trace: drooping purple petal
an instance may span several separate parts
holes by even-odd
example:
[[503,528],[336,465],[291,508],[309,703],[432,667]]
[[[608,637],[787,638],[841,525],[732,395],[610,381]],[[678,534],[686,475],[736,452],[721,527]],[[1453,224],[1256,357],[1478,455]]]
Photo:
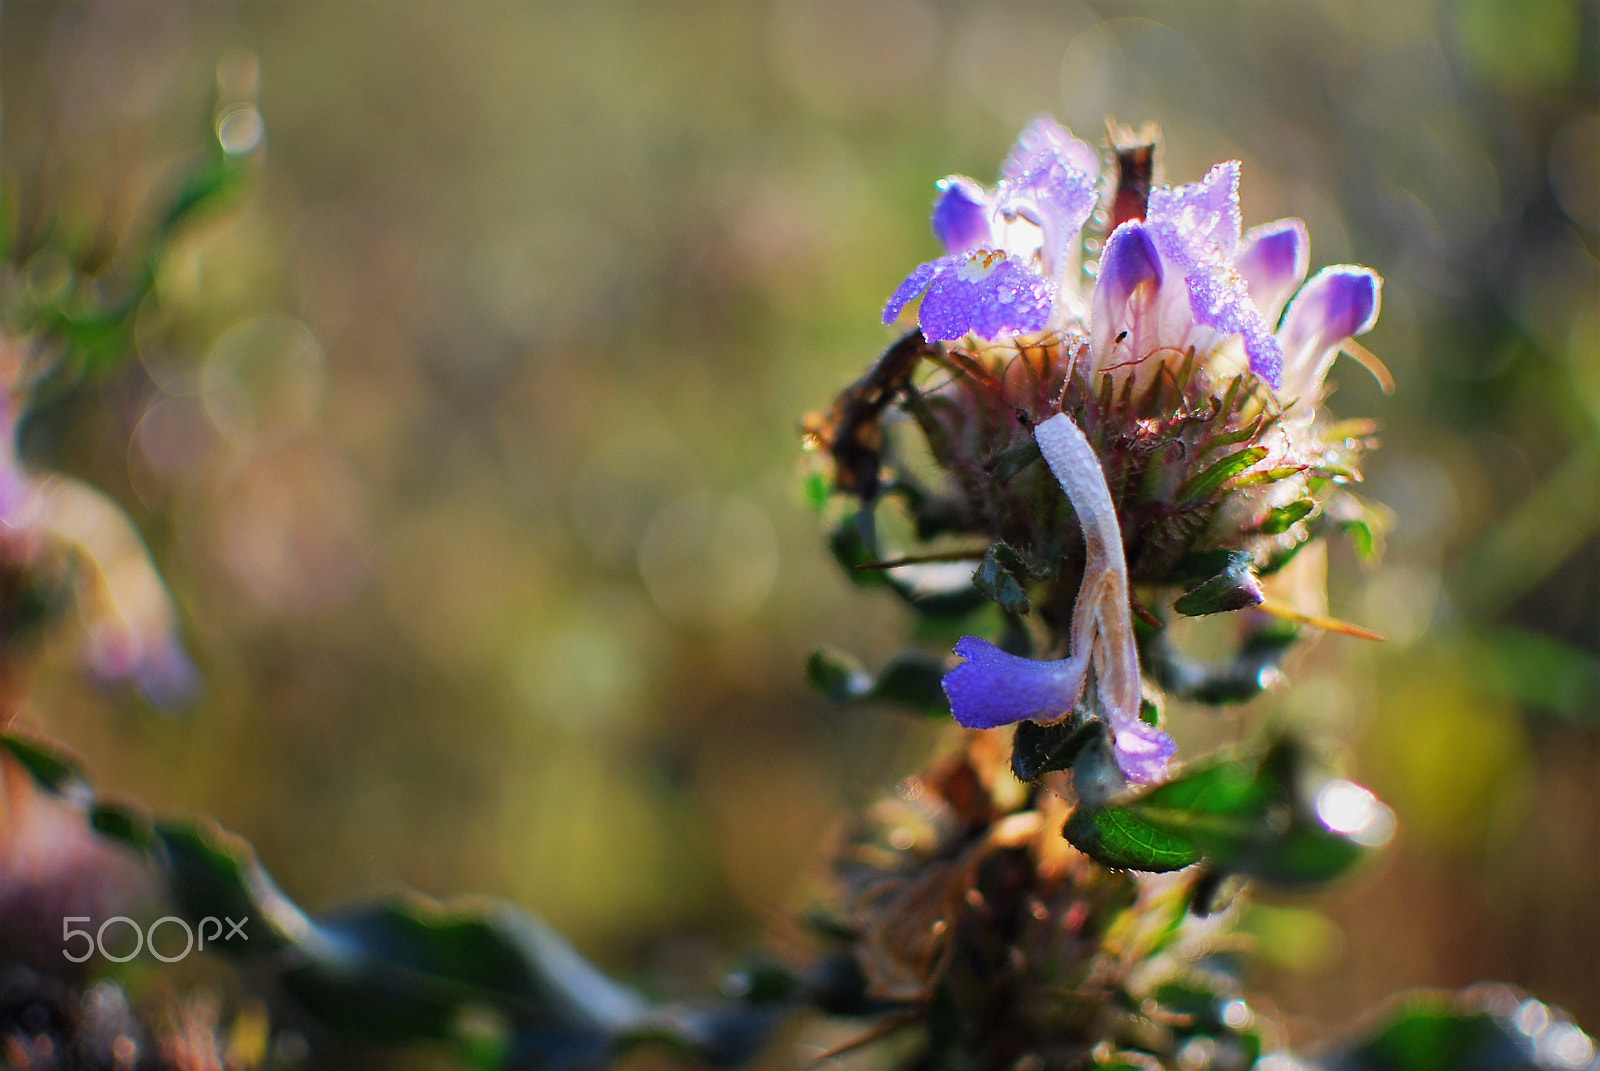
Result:
[[1119,725],[1114,731],[1114,753],[1120,768],[1128,780],[1143,784],[1155,784],[1165,780],[1167,763],[1176,751],[1176,742],[1165,733],[1141,721]]
[[945,262],[953,258],[947,257],[939,260],[920,264],[899,286],[886,304],[882,318],[882,324],[888,325],[894,322],[907,304],[925,290]]
[[1084,577],[1074,605],[1071,644],[1075,658],[1092,658],[1095,674],[1096,699],[1112,731],[1114,750],[1120,767],[1128,778],[1147,783],[1163,779],[1166,761],[1173,752],[1172,741],[1140,720],[1142,684],[1133,626],[1124,552],[1119,521],[1099,457],[1078,426],[1063,412],[1040,423],[1034,430],[1043,457],[1066,493],[1082,528],[1085,546]]
[[965,637],[956,644],[955,653],[967,660],[944,676],[942,683],[956,721],[967,728],[988,729],[1025,720],[1054,721],[1068,714],[1082,695],[1088,658],[1072,658],[1055,661],[1036,661],[1012,655],[979,638]]
[[940,181],[938,187],[941,191],[932,215],[932,228],[948,253],[954,254],[993,245],[989,197],[977,182],[962,176],[950,176]]
[[1379,314],[1382,279],[1370,269],[1352,265],[1339,265],[1324,268],[1302,287],[1289,306],[1278,335],[1285,355],[1284,395],[1297,398],[1318,392],[1340,342],[1370,330]]
[[1073,136],[1069,130],[1047,115],[1041,115],[1032,120],[1024,130],[1002,164],[1000,173],[1003,180],[1019,178],[1031,167],[1030,162],[1041,149],[1052,148],[1058,150],[1069,166],[1085,174],[1092,180],[1097,177],[1099,168],[1099,154],[1095,148]]
[[978,250],[944,259],[928,287],[918,314],[924,336],[931,341],[952,341],[971,333],[987,339],[1042,330],[1048,322],[1053,300],[1053,288],[1042,276],[996,250]]
[[1304,223],[1293,217],[1251,228],[1242,238],[1235,264],[1246,283],[1250,296],[1268,324],[1277,324],[1288,300],[1305,279],[1309,261],[1309,240]]
[[1250,369],[1276,389],[1281,386],[1283,361],[1281,346],[1252,300],[1241,277],[1233,271],[1200,264],[1186,274],[1190,295],[1190,304],[1196,322],[1225,335],[1241,334]]

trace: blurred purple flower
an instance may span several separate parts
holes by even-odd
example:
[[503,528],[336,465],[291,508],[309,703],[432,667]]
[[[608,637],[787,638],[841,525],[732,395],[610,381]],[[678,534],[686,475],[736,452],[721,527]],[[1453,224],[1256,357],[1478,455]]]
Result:
[[83,483],[60,476],[32,477],[24,471],[14,449],[15,415],[13,398],[0,386],[0,532],[13,537],[4,543],[6,552],[28,556],[44,542],[67,543],[81,563],[79,594],[86,612],[83,658],[89,674],[102,683],[131,683],[154,705],[169,710],[190,700],[198,687],[198,675],[178,636],[176,611],[141,537],[121,508],[107,496]]
[[1050,118],[1041,117],[1027,127],[1001,167],[1001,178],[992,192],[966,176],[951,176],[941,181],[931,223],[948,255],[918,266],[893,294],[884,310],[883,323],[892,323],[909,301],[926,292],[919,314],[919,325],[928,340],[951,341],[971,333],[987,339],[1044,330],[1061,303],[1062,289],[1076,260],[1077,235],[1096,205],[1097,155]]

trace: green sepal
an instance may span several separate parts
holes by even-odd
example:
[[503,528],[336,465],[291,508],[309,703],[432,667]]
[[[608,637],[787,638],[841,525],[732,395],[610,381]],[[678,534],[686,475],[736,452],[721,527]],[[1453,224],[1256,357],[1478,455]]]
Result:
[[1265,535],[1280,535],[1310,514],[1315,507],[1315,502],[1307,499],[1300,499],[1287,505],[1269,510],[1263,519],[1256,527],[1256,531]]
[[1253,555],[1243,551],[1224,551],[1219,570],[1191,588],[1173,604],[1174,611],[1187,616],[1200,616],[1237,610],[1259,605],[1265,598],[1255,572]]
[[1179,500],[1186,502],[1200,502],[1209,498],[1222,488],[1224,484],[1259,462],[1267,456],[1268,451],[1262,447],[1250,447],[1228,455],[1203,469],[1188,480],[1178,493]]
[[1002,541],[991,544],[987,549],[983,559],[973,576],[973,584],[980,593],[1000,606],[1005,613],[1014,616],[1027,616],[1031,608],[1026,589],[1029,573],[1027,564],[1013,548]]
[[1017,724],[1013,738],[1011,769],[1019,781],[1034,782],[1045,773],[1070,768],[1080,751],[1104,731],[1104,725],[1098,718],[1075,711],[1069,717],[1051,724],[1024,721]]

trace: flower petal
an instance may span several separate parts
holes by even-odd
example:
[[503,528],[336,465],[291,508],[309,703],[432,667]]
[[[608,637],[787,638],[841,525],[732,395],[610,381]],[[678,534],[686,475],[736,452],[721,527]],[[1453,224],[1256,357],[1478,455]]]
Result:
[[1072,658],[1055,661],[1035,661],[1009,654],[982,639],[967,637],[959,641],[954,651],[966,661],[944,676],[942,683],[956,721],[967,728],[986,729],[1025,720],[1054,721],[1070,712],[1082,694],[1088,659]]
[[906,278],[893,294],[885,306],[881,322],[887,326],[897,319],[904,306],[925,290],[941,269],[951,258],[946,258],[921,264]]
[[1149,197],[1146,220],[1154,226],[1170,228],[1197,257],[1216,257],[1223,261],[1231,261],[1239,244],[1241,224],[1238,193],[1240,163],[1236,160],[1215,164],[1202,181],[1175,187],[1152,190]]
[[1047,144],[1019,162],[1021,170],[1014,178],[1003,179],[997,192],[997,208],[1004,214],[1025,219],[1039,227],[1042,234],[1042,258],[1045,273],[1058,281],[1064,276],[1070,264],[1075,263],[1074,244],[1082,227],[1094,210],[1098,197],[1095,181],[1089,174],[1071,165],[1062,150]]
[[1235,263],[1237,269],[1246,282],[1250,296],[1268,324],[1277,324],[1288,300],[1305,279],[1309,260],[1309,240],[1304,223],[1299,219],[1287,218],[1252,228],[1243,236]]
[[975,250],[963,255],[945,258],[928,289],[919,312],[919,324],[929,341],[951,341],[972,333],[987,339],[1042,330],[1047,325],[1053,302],[1053,287],[1035,272],[996,250]]
[[1240,243],[1240,219],[1238,201],[1239,162],[1229,161],[1214,166],[1202,182],[1151,192],[1146,220],[1165,261],[1184,272],[1194,323],[1223,335],[1241,335],[1251,369],[1275,388],[1281,382],[1282,353],[1269,325],[1252,300],[1245,279],[1234,266],[1234,258]]
[[1289,306],[1278,337],[1283,349],[1285,374],[1282,389],[1283,396],[1310,398],[1319,392],[1339,344],[1345,339],[1367,332],[1375,323],[1379,313],[1382,279],[1370,269],[1352,265],[1327,266],[1302,287]]
[[1099,273],[1091,300],[1091,348],[1095,370],[1133,362],[1159,344],[1154,297],[1164,278],[1160,255],[1149,229],[1140,221],[1130,221],[1118,227],[1107,241],[1100,260]]
[[1117,515],[1098,456],[1071,418],[1062,412],[1035,427],[1035,437],[1045,461],[1066,492],[1083,531],[1086,553],[1083,579],[1073,610],[1071,645],[1074,658],[1091,658],[1095,673],[1096,700],[1112,730],[1114,750],[1124,774],[1135,781],[1160,780],[1171,752],[1169,739],[1140,720],[1142,685],[1132,622],[1124,549]]
[[1167,764],[1176,751],[1176,742],[1165,733],[1140,721],[1118,727],[1114,732],[1114,753],[1120,768],[1127,779],[1136,783],[1155,784],[1165,780]]
[[949,254],[954,254],[994,244],[990,220],[991,207],[989,196],[977,182],[962,176],[950,176],[940,181],[938,187],[941,191],[932,215],[932,229]]
[[1052,148],[1058,151],[1069,166],[1085,174],[1092,180],[1098,176],[1099,164],[1099,153],[1094,147],[1072,135],[1069,129],[1058,123],[1048,115],[1041,115],[1032,120],[1019,136],[1017,141],[1002,164],[1000,173],[1003,180],[1019,178],[1031,167],[1030,162],[1041,149]]
[[1210,328],[1224,335],[1241,334],[1251,370],[1276,389],[1281,385],[1283,359],[1280,344],[1250,297],[1243,280],[1237,273],[1226,268],[1219,269],[1206,265],[1198,265],[1186,275],[1190,293],[1190,304],[1196,323]]

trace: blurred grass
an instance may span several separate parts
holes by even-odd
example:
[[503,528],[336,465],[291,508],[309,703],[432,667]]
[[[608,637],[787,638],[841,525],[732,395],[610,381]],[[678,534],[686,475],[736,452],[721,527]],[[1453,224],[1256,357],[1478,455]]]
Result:
[[18,181],[18,218],[90,235],[119,220],[205,131],[218,64],[236,80],[256,65],[267,144],[262,185],[244,207],[189,236],[166,263],[135,367],[42,413],[24,440],[30,459],[88,476],[134,511],[172,582],[209,682],[205,702],[180,721],[88,694],[63,658],[42,683],[38,719],[87,754],[101,784],[173,810],[208,812],[252,838],[284,885],[313,907],[405,883],[438,895],[477,890],[524,902],[615,966],[694,976],[815,888],[817,853],[843,808],[908,770],[930,737],[899,720],[832,713],[802,687],[804,655],[825,642],[882,661],[902,627],[897,610],[839,578],[798,495],[798,415],[825,402],[885,345],[881,299],[934,246],[925,223],[934,178],[958,170],[985,179],[1024,120],[1050,110],[1093,138],[1106,116],[1165,124],[1167,179],[1192,180],[1217,158],[1243,158],[1246,224],[1296,213],[1311,225],[1313,264],[1360,260],[1387,277],[1382,321],[1368,341],[1400,383],[1392,397],[1344,365],[1334,411],[1383,422],[1369,490],[1398,515],[1383,565],[1364,572],[1341,550],[1332,556],[1333,613],[1391,635],[1381,650],[1327,637],[1290,672],[1296,688],[1270,701],[1318,731],[1359,739],[1360,769],[1399,808],[1403,832],[1386,870],[1336,898],[1333,966],[1264,978],[1311,1031],[1404,983],[1506,978],[1600,1023],[1600,827],[1593,671],[1600,653],[1596,233],[1600,228],[1600,10],[1573,2],[1019,3],[780,1],[768,4],[170,5],[10,4],[0,25],[1,154]]

